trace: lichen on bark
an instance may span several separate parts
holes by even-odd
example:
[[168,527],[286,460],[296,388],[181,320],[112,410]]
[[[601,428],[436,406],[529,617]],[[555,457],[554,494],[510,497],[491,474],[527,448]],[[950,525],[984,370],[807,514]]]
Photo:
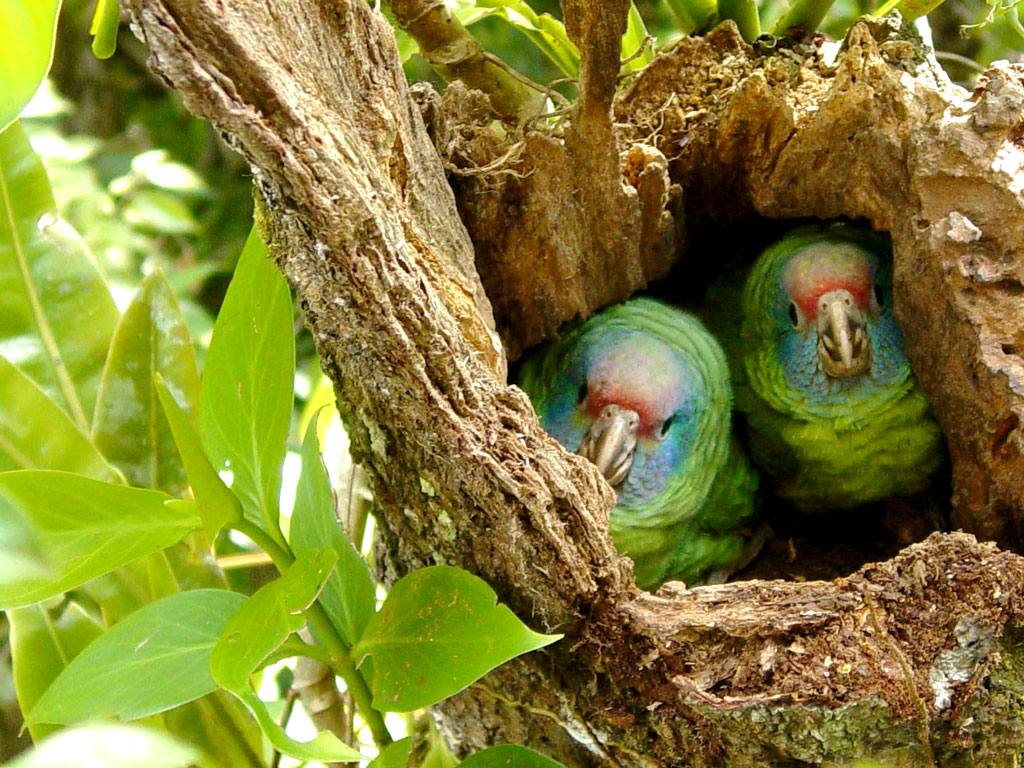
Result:
[[[1002,67],[972,96],[955,91],[916,43],[886,23],[854,26],[842,46],[807,45],[767,53],[753,50],[728,26],[662,54],[619,95],[614,92],[622,8],[581,1],[566,6],[567,25],[584,55],[581,102],[566,131],[512,136],[517,152],[461,107],[474,101],[463,89],[426,102],[439,158],[409,91],[385,20],[364,2],[296,0],[285,15],[268,3],[224,4],[216,0],[129,0],[134,26],[150,47],[152,67],[251,162],[272,254],[294,287],[379,507],[385,567],[391,576],[431,563],[457,564],[479,574],[533,627],[567,633],[563,642],[507,665],[439,708],[462,753],[500,742],[525,743],[571,765],[832,765],[868,755],[900,765],[1005,764],[1019,752],[1024,560],[965,534],[934,535],[893,558],[831,582],[750,581],[692,590],[669,584],[656,596],[638,591],[606,533],[614,495],[590,464],[565,452],[540,429],[526,396],[505,384],[505,356],[493,328],[514,351],[552,334],[563,321],[625,296],[667,272],[674,260],[701,260],[688,246],[699,228],[744,217],[862,217],[894,237],[898,311],[911,359],[951,445],[957,524],[1013,543],[1022,512],[1018,296],[1021,283],[1020,70]],[[965,617],[992,635],[968,661],[948,661],[963,641]],[[514,173],[465,174],[506,155]],[[453,166],[458,208],[443,169]]]

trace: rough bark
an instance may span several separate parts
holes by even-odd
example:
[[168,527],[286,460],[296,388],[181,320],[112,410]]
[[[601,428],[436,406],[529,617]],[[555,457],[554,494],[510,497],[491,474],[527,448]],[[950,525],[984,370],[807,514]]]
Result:
[[[524,394],[504,384],[504,358],[493,340],[490,313],[444,173],[407,89],[387,24],[364,2],[295,0],[284,14],[275,3],[226,4],[213,0],[129,0],[136,28],[152,50],[152,67],[252,162],[273,255],[295,288],[380,508],[387,566],[395,573],[443,561],[479,573],[529,624],[568,635],[548,650],[518,659],[440,707],[463,753],[491,743],[523,742],[571,765],[832,765],[867,754],[901,765],[1010,765],[1021,742],[1024,560],[964,534],[934,535],[893,558],[831,582],[743,582],[690,591],[668,584],[656,597],[637,590],[605,532],[614,494],[586,461],[565,453],[541,430]],[[615,26],[583,2],[566,8],[570,30],[585,53],[584,99],[566,136],[528,134],[510,173],[462,176],[460,208],[477,240],[477,257],[505,339],[513,346],[548,335],[564,320],[633,291],[667,268],[673,247],[646,262],[683,220],[665,207],[685,199],[685,221],[720,221],[756,213],[776,217],[862,217],[892,232],[896,250],[897,302],[911,357],[951,444],[959,522],[986,534],[1007,533],[1021,514],[1020,374],[1010,297],[1019,294],[1022,194],[1014,180],[1022,156],[1016,145],[1023,94],[1016,69],[998,70],[971,100],[951,88],[914,46],[885,27],[855,26],[843,51],[815,48],[756,54],[728,27],[661,57],[616,101],[614,133],[607,82]],[[455,90],[433,126],[450,163],[506,156],[509,148],[451,109]],[[527,224],[522,237],[541,246],[566,284],[543,286],[542,260],[513,261],[520,244],[497,231]],[[659,190],[659,207],[637,190],[639,178]],[[563,212],[571,234],[561,238],[551,212]],[[535,314],[524,323],[511,317],[515,308]],[[625,177],[612,179],[621,150]]]

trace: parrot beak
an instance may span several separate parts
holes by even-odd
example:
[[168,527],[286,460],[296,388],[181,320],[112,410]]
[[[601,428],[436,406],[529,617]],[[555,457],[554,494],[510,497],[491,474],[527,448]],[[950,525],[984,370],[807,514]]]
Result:
[[818,301],[817,323],[818,337],[817,350],[825,372],[832,377],[846,377],[865,372],[871,365],[870,347],[864,323],[864,316],[856,304],[851,293],[843,288],[823,294]]
[[584,436],[577,453],[595,464],[610,484],[615,487],[624,480],[631,466],[636,445],[639,420],[637,412],[622,408],[614,403],[605,407]]

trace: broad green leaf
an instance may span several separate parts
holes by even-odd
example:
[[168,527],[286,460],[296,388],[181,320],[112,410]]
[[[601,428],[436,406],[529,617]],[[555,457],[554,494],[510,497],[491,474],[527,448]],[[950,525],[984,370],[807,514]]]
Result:
[[157,395],[170,427],[178,451],[186,471],[206,533],[212,538],[226,525],[241,520],[242,507],[239,499],[224,483],[214,469],[204,450],[191,420],[178,404],[165,385],[158,372],[154,379]]
[[332,733],[328,731],[319,732],[315,738],[308,742],[298,742],[288,737],[284,730],[270,715],[265,705],[252,690],[246,688],[233,692],[246,706],[252,712],[271,745],[279,752],[302,761],[341,762],[353,762],[365,760],[364,756],[342,742]]
[[120,10],[118,0],[97,0],[96,6],[89,32],[94,37],[91,48],[94,55],[99,59],[106,59],[111,57],[115,51],[120,19]]
[[189,508],[173,508],[164,503],[170,498],[161,492],[109,484],[65,472],[41,470],[0,473],[0,490],[22,513],[34,532],[41,554],[54,573],[50,579],[29,578],[13,583],[0,584],[0,608],[6,609],[26,605],[72,588],[138,558],[169,546],[197,527],[199,522]]
[[253,229],[244,248],[216,322],[203,373],[200,422],[203,446],[216,469],[228,468],[233,474],[232,490],[241,499],[246,516],[276,538],[280,538],[278,498],[293,398],[294,356],[293,322],[288,284],[267,256],[266,248]]
[[38,579],[43,580],[51,578],[53,573],[43,556],[37,538],[26,520],[10,501],[0,494],[0,591],[7,585],[17,585],[28,579]]
[[[74,601],[57,607],[59,614],[55,616],[43,603],[9,611],[11,653],[13,672],[19,706],[22,712],[29,712],[57,677],[76,656],[103,632],[102,627],[95,621]],[[33,724],[28,727],[35,742],[58,728],[54,725]]]
[[489,748],[476,753],[459,764],[465,768],[565,768],[564,765],[528,748],[515,745],[502,745]]
[[382,749],[377,758],[370,762],[368,768],[406,768],[408,758],[412,748],[412,737],[407,737],[392,743]]
[[194,423],[198,421],[199,376],[189,331],[176,299],[162,272],[156,270],[146,276],[116,327],[103,372],[92,429],[93,439],[104,455],[122,470],[133,486],[163,490],[173,495],[181,495],[188,484],[168,422],[154,389],[154,377],[157,372]]
[[118,315],[108,289],[79,235],[63,220],[58,217],[46,173],[19,123],[13,123],[0,134],[0,297],[0,352],[43,387],[67,412],[82,432],[88,432],[105,357]]
[[107,723],[95,723],[87,725],[65,729],[51,736],[30,751],[7,764],[7,768],[130,768],[186,768],[201,762],[201,756],[195,748],[159,731],[135,725]]
[[537,14],[524,0],[476,0],[475,7],[469,9],[465,19],[457,12],[464,24],[468,25],[487,15],[497,16],[519,30],[568,77],[578,77],[580,56],[576,47],[568,37],[563,24],[548,14]]
[[302,612],[316,599],[338,560],[334,550],[310,550],[301,554],[284,575],[260,588],[245,604],[226,627],[211,656],[210,667],[213,678],[223,687],[236,693],[248,687],[248,678],[272,652],[306,623]]
[[4,357],[0,355],[0,471],[15,469],[51,469],[68,471],[101,480],[116,482],[122,480],[117,470],[107,463],[92,441],[38,385]]
[[339,554],[338,566],[329,578],[320,597],[320,601],[344,640],[350,645],[357,641],[375,611],[375,586],[366,563],[349,540],[335,516],[333,493],[319,451],[317,437],[318,418],[321,410],[309,423],[302,447],[302,469],[297,486],[294,510],[289,531],[290,542],[295,555],[314,549],[331,549]]
[[50,67],[56,30],[57,13],[60,5],[59,0],[0,0],[0,27],[4,32],[4,40],[0,52],[0,82],[3,86],[0,90],[0,130],[6,129],[32,97],[45,77]]
[[[141,608],[162,598],[180,592],[179,587],[165,550],[156,552],[133,561],[111,572],[83,584],[79,589],[90,597],[100,608],[105,627],[110,627]],[[181,547],[180,542],[173,547]]]
[[73,723],[90,718],[115,716],[125,720],[136,719],[182,705],[218,688],[209,671],[210,653],[232,616],[244,602],[244,595],[224,590],[197,590],[173,595],[151,604],[125,618],[85,648],[58,677],[26,717],[26,723]]
[[459,691],[509,659],[556,642],[562,635],[541,635],[529,629],[505,606],[497,604],[495,592],[481,579],[461,569],[448,566],[433,566],[412,572],[399,580],[390,591],[381,609],[372,619],[351,654],[357,665],[370,655],[375,666],[372,683],[374,708],[384,711],[406,712],[435,703]]
[[[632,72],[638,71],[650,63],[654,56],[653,44],[645,44],[648,32],[635,2],[631,2],[628,17],[627,29],[622,39],[622,56],[624,60],[630,57],[634,57],[624,65],[625,69]],[[637,55],[643,45],[643,53]]]

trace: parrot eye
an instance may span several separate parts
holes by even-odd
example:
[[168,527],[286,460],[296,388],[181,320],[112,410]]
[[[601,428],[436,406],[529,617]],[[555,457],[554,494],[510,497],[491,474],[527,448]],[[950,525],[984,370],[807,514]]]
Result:
[[882,289],[880,285],[876,283],[873,287],[874,297],[877,304],[879,308],[884,307],[884,297]]
[[588,384],[586,379],[581,385],[578,393],[577,404],[583,404],[587,398],[588,394]]
[[799,327],[799,316],[797,307],[795,302],[790,302],[788,310],[790,321],[794,329]]
[[662,424],[660,435],[659,434],[660,439],[665,439],[667,436],[670,429],[676,421],[677,414],[671,414]]

